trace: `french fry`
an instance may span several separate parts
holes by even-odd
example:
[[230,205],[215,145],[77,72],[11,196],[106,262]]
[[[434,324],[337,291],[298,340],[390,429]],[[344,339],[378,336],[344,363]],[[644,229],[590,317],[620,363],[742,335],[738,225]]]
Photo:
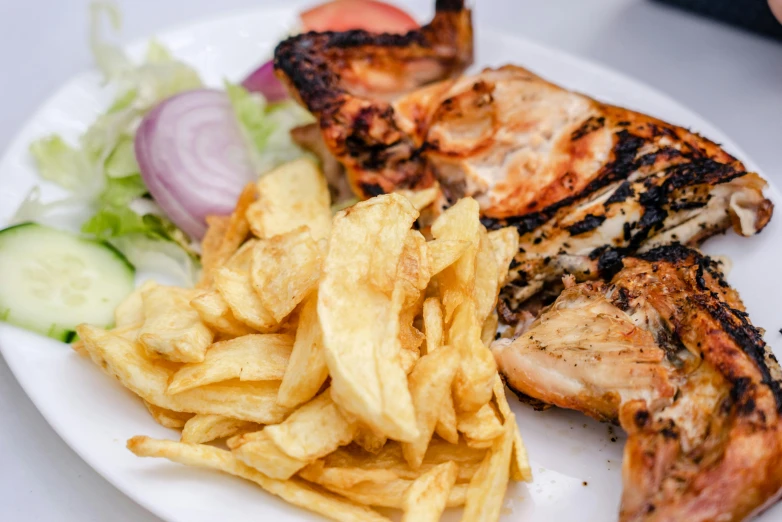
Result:
[[412,402],[408,388],[406,375],[399,363],[399,316],[404,299],[403,291],[395,288],[396,272],[408,232],[418,213],[403,196],[390,194],[359,203],[337,214],[334,220],[329,251],[326,259],[318,297],[318,314],[321,322],[327,364],[332,380],[332,397],[340,407],[355,415],[377,432],[397,440],[414,440],[418,434]]
[[186,443],[197,444],[204,443],[233,436],[240,432],[254,429],[260,429],[259,425],[249,422],[219,415],[210,415],[198,414],[193,416],[185,423],[182,431],[181,442]]
[[208,229],[202,244],[202,270],[201,279],[197,286],[201,288],[210,288],[215,268],[224,264],[239,248],[248,236],[250,229],[246,216],[247,210],[257,198],[257,188],[254,183],[250,183],[243,188],[238,198],[236,207],[231,215],[223,217],[213,216],[207,216]]
[[409,387],[415,409],[418,432],[418,438],[408,443],[402,443],[403,455],[411,468],[416,469],[421,465],[439,417],[442,402],[446,396],[450,395],[451,385],[459,364],[459,355],[456,349],[451,347],[444,347],[422,357],[418,362],[409,377]]
[[341,446],[350,443],[357,429],[357,424],[342,414],[332,400],[330,390],[326,390],[317,397],[295,411],[281,424],[267,426],[264,430],[272,441],[283,451],[294,458],[306,461],[311,461],[327,455]]
[[515,428],[515,420],[512,415],[505,422],[503,434],[495,440],[490,450],[468,487],[462,521],[467,522],[491,522],[499,519],[504,498],[508,483],[511,460],[511,452],[513,444],[513,432]]
[[220,293],[215,290],[210,290],[201,293],[195,297],[190,301],[190,305],[197,311],[203,323],[214,331],[230,337],[237,337],[250,334],[255,331],[238,320],[236,318],[225,300]]
[[287,480],[307,465],[308,461],[294,458],[287,454],[274,443],[266,430],[234,436],[226,442],[228,446],[236,457],[245,464],[274,479]]
[[[316,475],[312,468],[306,468],[299,474],[304,478],[346,498],[361,504],[380,507],[400,509],[405,509],[405,497],[407,492],[413,484],[414,480],[401,479],[374,481],[368,480],[358,483],[351,487],[343,487],[328,482],[329,475]],[[446,504],[449,507],[457,507],[465,504],[468,489],[466,484],[457,484],[450,489]]]
[[483,323],[481,334],[481,339],[484,345],[488,348],[495,339],[498,330],[499,322],[498,314],[494,311],[492,311]]
[[266,310],[268,310],[277,322],[282,322],[293,310],[316,286],[320,277],[321,252],[317,244],[312,238],[308,227],[301,227],[289,232],[258,242],[253,251],[253,258],[251,274],[252,285]]
[[403,506],[404,514],[401,522],[438,522],[445,509],[452,489],[455,483],[457,472],[457,465],[451,461],[439,465],[425,473],[413,482],[406,492]]
[[454,404],[458,412],[471,412],[476,411],[491,399],[494,380],[497,370],[495,361],[489,349],[485,347],[480,338],[481,326],[477,319],[474,300],[466,299],[461,302],[455,312],[448,334],[448,344],[459,348],[461,358],[460,367],[454,380],[453,391]]
[[423,319],[427,353],[431,353],[443,345],[443,314],[439,299],[432,297],[426,299],[423,305]]
[[224,266],[238,272],[249,273],[252,267],[252,261],[254,248],[259,243],[259,239],[250,239],[245,242],[234,252],[227,258],[223,265]]
[[181,412],[222,415],[263,424],[280,423],[290,411],[276,403],[276,399],[279,383],[275,381],[247,382],[227,381],[189,390],[175,395],[167,395],[166,390],[175,369],[172,365],[152,360],[139,344],[100,329],[86,325],[79,325],[77,331],[92,359],[97,365],[118,379],[122,385],[146,401],[159,407]]
[[136,289],[117,306],[114,313],[116,328],[142,323],[144,322],[144,310],[143,306],[142,293],[156,286],[155,281],[147,281]]
[[193,297],[193,291],[180,288],[154,285],[141,292],[145,319],[138,336],[139,341],[150,353],[174,362],[199,362],[203,360],[207,349],[212,344],[213,334],[202,322],[197,312],[190,307],[190,301]]
[[408,199],[414,207],[419,212],[433,203],[438,196],[440,189],[439,185],[435,184],[435,185],[426,189],[416,190],[417,191],[404,189],[396,191],[396,193],[402,195]]
[[499,291],[499,272],[493,248],[485,229],[482,225],[479,229],[480,242],[475,261],[475,280],[472,295],[476,305],[476,312],[478,321],[482,324],[493,311],[495,307]]
[[445,268],[437,275],[444,311],[445,322],[450,322],[455,309],[466,297],[472,295],[475,281],[475,268],[476,256],[480,243],[479,204],[471,198],[464,198],[448,209],[433,223],[431,231],[436,240],[449,240],[468,241],[469,245],[458,259]]
[[518,230],[514,227],[506,227],[501,229],[492,231],[487,234],[492,246],[495,256],[498,269],[498,279],[501,287],[506,283],[510,264],[517,253],[519,248],[519,235]]
[[139,457],[161,457],[186,465],[217,470],[255,482],[270,494],[277,496],[289,503],[322,515],[333,520],[344,522],[389,522],[388,518],[384,517],[373,510],[328,493],[319,491],[313,488],[304,481],[295,479],[286,481],[272,479],[242,463],[229,452],[212,446],[189,444],[151,439],[147,437],[134,437],[127,442],[127,448]]
[[360,426],[354,436],[354,442],[365,451],[371,454],[376,454],[382,451],[388,440],[386,436],[375,433],[372,429],[366,426]]
[[312,482],[321,482],[331,484],[336,487],[345,488],[351,488],[360,483],[369,481],[374,482],[383,482],[395,480],[401,478],[391,470],[384,469],[347,468],[337,467],[326,467],[323,460],[317,460],[306,467],[299,473],[303,478],[310,477]]
[[457,444],[459,440],[459,435],[457,429],[457,416],[453,400],[452,394],[448,394],[444,398],[441,405],[437,423],[435,427],[436,434],[445,440],[453,444]]
[[214,282],[220,295],[226,302],[237,320],[259,332],[266,333],[271,333],[279,329],[279,324],[263,305],[259,297],[253,289],[250,280],[249,272],[241,272],[225,266],[217,269],[214,274]]
[[157,423],[164,427],[172,429],[179,429],[183,428],[188,420],[193,417],[194,414],[178,412],[159,407],[144,401],[145,405],[152,416]]
[[479,448],[486,448],[490,447],[495,439],[503,434],[504,428],[493,408],[489,402],[475,412],[463,413],[458,414],[457,419],[457,430],[463,434],[468,445]]
[[281,334],[252,334],[213,344],[202,362],[186,364],[174,374],[167,389],[167,394],[175,394],[212,383],[235,379],[242,381],[254,381],[281,380],[284,374],[293,344],[293,337]]
[[[332,483],[346,487],[365,481],[388,479],[391,473],[395,477],[413,480],[440,464],[447,462],[454,462],[458,465],[457,482],[462,483],[470,481],[486,454],[486,450],[471,448],[464,443],[452,444],[435,438],[431,441],[421,466],[417,469],[412,469],[404,458],[401,444],[392,440],[374,452],[368,452],[356,445],[343,446],[310,466],[320,466],[318,473],[328,475]],[[386,474],[378,476],[380,471]]]
[[[532,482],[532,470],[528,458],[527,451],[519,431],[518,426],[516,426],[514,432],[513,451],[511,459],[510,478],[515,481]],[[503,419],[506,422],[513,417],[505,392],[505,387],[501,378],[498,373],[495,379],[493,390],[494,400]]]
[[418,360],[420,360],[420,352],[416,349],[408,349],[403,347],[399,353],[399,362],[402,369],[407,376],[414,368]]
[[200,279],[197,285],[198,288],[210,288],[212,281],[213,270],[225,261],[221,256],[221,250],[230,219],[230,216],[210,215],[206,217],[207,229],[201,244],[201,261],[202,269]]
[[260,238],[268,238],[294,230],[301,226],[309,226],[313,239],[317,240],[328,237],[331,224],[330,197],[326,180],[315,163],[308,159],[299,159],[283,165],[262,176],[257,184],[259,197],[248,209],[247,216],[253,233]]
[[429,263],[430,263],[432,276],[438,274],[451,265],[460,258],[471,245],[471,241],[461,240],[438,239],[427,243]]
[[307,299],[301,309],[293,346],[289,361],[279,389],[278,401],[281,405],[292,408],[309,401],[316,395],[328,377],[328,370],[323,349],[322,333],[317,314],[317,293],[313,293]]

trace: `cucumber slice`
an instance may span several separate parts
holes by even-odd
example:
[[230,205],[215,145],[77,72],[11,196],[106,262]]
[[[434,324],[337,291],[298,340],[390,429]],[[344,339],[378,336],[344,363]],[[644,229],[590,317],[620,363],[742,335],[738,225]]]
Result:
[[32,223],[27,223],[0,230],[0,319],[65,342],[74,341],[76,325],[83,323],[105,326],[112,325],[114,308],[134,289],[134,268],[121,253],[106,243],[82,238],[73,234]]

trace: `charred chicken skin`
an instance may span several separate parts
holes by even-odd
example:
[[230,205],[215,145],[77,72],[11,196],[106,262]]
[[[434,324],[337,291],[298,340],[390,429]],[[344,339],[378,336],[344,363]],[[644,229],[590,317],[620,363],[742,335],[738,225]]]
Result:
[[576,284],[570,275],[561,296],[517,339],[496,341],[492,349],[509,386],[521,393],[549,404],[575,409],[599,419],[618,422],[630,435],[624,452],[621,521],[740,521],[778,498],[782,484],[782,370],[758,329],[751,325],[738,294],[727,285],[715,261],[681,245],[659,247],[638,256],[624,258],[623,267],[609,283],[592,281]]

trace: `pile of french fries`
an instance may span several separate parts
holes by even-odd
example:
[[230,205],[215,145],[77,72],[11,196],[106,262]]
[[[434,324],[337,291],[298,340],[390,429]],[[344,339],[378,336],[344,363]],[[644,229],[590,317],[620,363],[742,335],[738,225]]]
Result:
[[156,422],[181,431],[180,441],[133,437],[127,447],[138,456],[161,457],[188,465],[215,469],[250,480],[290,503],[336,520],[389,521],[372,507],[401,508],[404,521],[438,521],[446,507],[464,506],[463,521],[497,521],[509,480],[531,481],[526,452],[488,345],[497,331],[496,300],[518,242],[514,229],[489,232],[480,224],[476,201],[463,199],[436,218],[426,236],[414,227],[419,211],[435,200],[436,190],[377,196],[332,215],[326,180],[313,162],[300,160],[281,166],[244,190],[231,217],[212,217],[203,244],[203,276],[194,290],[146,283],[116,309],[116,326],[111,331],[81,324],[76,348],[143,400]]

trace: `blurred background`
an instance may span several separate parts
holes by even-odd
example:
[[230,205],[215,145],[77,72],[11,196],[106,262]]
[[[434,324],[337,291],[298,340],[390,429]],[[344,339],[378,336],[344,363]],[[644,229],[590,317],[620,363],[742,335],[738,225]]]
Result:
[[[612,68],[652,86],[704,116],[731,137],[770,179],[782,184],[782,31],[763,0],[473,0],[477,30],[495,28]],[[0,464],[0,518],[7,520],[152,521],[156,519],[113,488],[86,465],[51,430],[18,385],[0,357]],[[20,127],[44,100],[70,77],[92,66],[87,43],[88,0],[0,0],[0,151],[6,148]],[[130,41],[190,21],[281,3],[273,0],[117,0],[124,16],[123,41]],[[402,0],[396,1],[423,18],[432,10],[433,0]]]

